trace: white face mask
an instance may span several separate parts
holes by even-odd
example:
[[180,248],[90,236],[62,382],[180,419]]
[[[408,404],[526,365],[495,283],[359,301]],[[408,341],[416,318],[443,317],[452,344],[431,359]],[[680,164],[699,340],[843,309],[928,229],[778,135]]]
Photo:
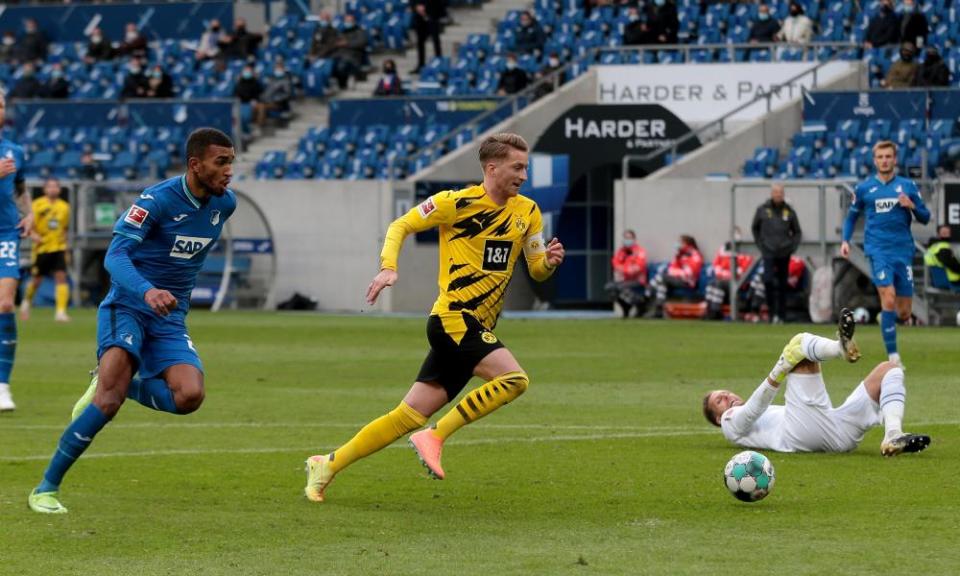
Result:
[[624,238],[623,241],[623,246],[629,248],[634,246],[636,242],[635,239],[629,238]]
[[126,40],[129,42],[137,39],[138,37],[138,32],[136,31],[128,31],[125,36]]
[[555,58],[552,58],[548,60],[551,67],[555,67],[559,66],[559,60]]

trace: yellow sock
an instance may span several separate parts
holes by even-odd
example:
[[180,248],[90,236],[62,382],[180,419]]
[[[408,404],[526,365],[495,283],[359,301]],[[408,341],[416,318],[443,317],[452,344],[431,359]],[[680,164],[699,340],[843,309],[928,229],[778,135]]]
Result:
[[27,283],[24,296],[24,300],[29,303],[32,304],[36,291],[36,288],[32,280],[31,282]]
[[486,416],[519,396],[527,389],[529,382],[528,376],[523,372],[510,372],[501,375],[468,393],[459,403],[438,421],[432,433],[444,440],[466,424]]
[[64,283],[55,286],[55,305],[57,313],[66,312],[69,300],[69,295],[70,289],[68,284]]
[[427,421],[427,417],[421,414],[402,401],[395,409],[366,425],[348,442],[330,454],[330,466],[335,474],[355,461],[365,457],[387,446],[404,435],[425,425]]

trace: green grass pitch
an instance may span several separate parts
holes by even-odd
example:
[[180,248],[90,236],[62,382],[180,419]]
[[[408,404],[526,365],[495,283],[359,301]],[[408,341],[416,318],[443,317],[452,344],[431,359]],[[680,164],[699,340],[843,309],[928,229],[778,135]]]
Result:
[[[960,567],[960,329],[901,328],[901,348],[907,367],[906,430],[929,433],[935,440],[925,453],[890,459],[879,457],[880,429],[872,431],[854,454],[768,454],[776,468],[776,489],[760,504],[739,503],[723,487],[722,467],[736,451],[700,415],[701,395],[711,387],[727,387],[747,396],[767,373],[790,335],[802,329],[831,334],[831,327],[604,320],[503,320],[497,332],[532,377],[528,393],[489,418],[464,428],[446,445],[444,482],[430,480],[403,441],[345,470],[330,487],[325,505],[303,499],[303,459],[345,442],[359,426],[396,406],[415,375],[426,350],[424,319],[198,312],[190,316],[191,334],[206,364],[208,398],[199,413],[171,417],[128,403],[69,474],[60,493],[71,513],[60,517],[39,516],[26,509],[26,494],[37,483],[94,363],[95,335],[93,311],[79,311],[71,325],[55,325],[43,309],[21,326],[14,385],[17,413],[0,415],[0,575],[118,575],[481,574],[485,575],[702,574],[957,574]],[[862,327],[857,337],[865,356],[858,365],[832,362],[824,370],[834,403],[839,403],[883,355],[878,326]]]

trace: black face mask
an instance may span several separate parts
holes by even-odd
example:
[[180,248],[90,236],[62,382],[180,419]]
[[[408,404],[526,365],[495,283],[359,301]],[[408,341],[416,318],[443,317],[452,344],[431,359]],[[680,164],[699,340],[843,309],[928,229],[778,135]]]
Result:
[[900,53],[901,59],[902,61],[907,62],[912,62],[914,58],[914,54],[912,52],[902,51]]
[[888,5],[884,5],[881,9],[882,12],[887,15],[892,13],[893,12],[893,8],[892,7]]
[[790,11],[790,15],[794,17],[799,16],[801,13],[799,9],[791,9]]
[[391,66],[385,66],[383,69],[384,74],[391,75],[395,73],[395,68]]

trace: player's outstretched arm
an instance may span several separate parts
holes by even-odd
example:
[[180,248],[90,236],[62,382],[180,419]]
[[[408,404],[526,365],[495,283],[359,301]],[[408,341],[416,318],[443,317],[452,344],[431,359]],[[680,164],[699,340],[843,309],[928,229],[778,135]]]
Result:
[[728,411],[723,419],[729,422],[729,426],[737,433],[741,435],[746,435],[757,419],[765,412],[777,395],[779,385],[767,377],[743,405],[732,411]]
[[842,257],[847,258],[850,252],[850,242],[854,230],[863,208],[863,204],[860,192],[858,188],[854,195],[852,203],[845,218],[842,229],[842,241],[840,249],[840,253]]

